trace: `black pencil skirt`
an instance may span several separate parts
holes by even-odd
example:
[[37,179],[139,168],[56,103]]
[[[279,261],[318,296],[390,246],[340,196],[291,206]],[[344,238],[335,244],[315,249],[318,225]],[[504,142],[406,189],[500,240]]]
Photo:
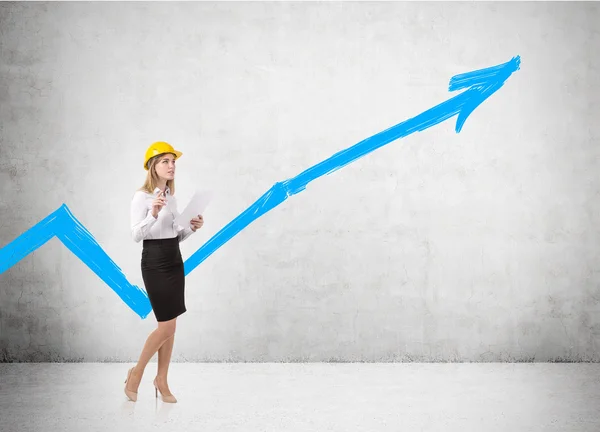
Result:
[[158,322],[170,320],[186,312],[185,299],[185,284],[184,265],[180,251],[178,237],[167,239],[144,240],[143,245],[141,263],[142,278],[155,316]]

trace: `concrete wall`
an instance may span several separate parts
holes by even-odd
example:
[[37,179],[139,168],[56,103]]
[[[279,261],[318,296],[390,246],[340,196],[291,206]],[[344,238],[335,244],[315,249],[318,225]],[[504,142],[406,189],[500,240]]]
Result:
[[[181,245],[184,260],[269,188],[333,154],[448,99],[448,80],[453,75],[499,64],[521,55],[521,69],[471,115],[458,135],[454,119],[392,143],[320,180],[257,220],[212,255],[186,278],[188,312],[179,318],[173,361],[600,361],[600,94],[600,6],[595,3],[200,3],[4,3],[0,5],[0,248],[5,246],[65,203],[133,283],[143,286],[140,270],[141,244],[132,242],[129,229],[129,199],[143,180],[142,157],[148,144],[165,139],[185,153],[178,164],[177,195],[183,205],[196,187],[213,188],[216,196],[205,216],[205,228]],[[134,361],[155,324],[153,314],[143,321],[102,281],[55,237],[0,275],[0,361]]]

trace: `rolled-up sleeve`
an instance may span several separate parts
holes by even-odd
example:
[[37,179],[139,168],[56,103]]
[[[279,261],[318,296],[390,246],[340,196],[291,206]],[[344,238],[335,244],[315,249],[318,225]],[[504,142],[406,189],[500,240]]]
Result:
[[139,242],[144,239],[151,228],[157,220],[147,209],[144,193],[139,191],[134,194],[131,204],[131,226],[132,236],[135,242]]

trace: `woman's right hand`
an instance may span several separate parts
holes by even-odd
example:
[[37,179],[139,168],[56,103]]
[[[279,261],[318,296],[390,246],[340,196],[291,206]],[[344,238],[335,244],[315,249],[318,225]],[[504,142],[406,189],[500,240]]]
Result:
[[166,199],[163,192],[160,192],[156,199],[153,201],[152,206],[152,216],[157,219],[158,214],[162,208],[162,207],[166,205]]

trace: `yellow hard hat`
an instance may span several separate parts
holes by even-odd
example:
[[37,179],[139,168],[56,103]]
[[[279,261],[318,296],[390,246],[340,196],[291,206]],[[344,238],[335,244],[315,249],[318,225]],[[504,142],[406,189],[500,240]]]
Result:
[[150,159],[155,156],[162,154],[170,153],[174,155],[176,160],[178,158],[182,155],[182,152],[175,150],[170,144],[166,142],[158,141],[150,145],[145,154],[144,163],[144,169],[148,170],[147,164]]

